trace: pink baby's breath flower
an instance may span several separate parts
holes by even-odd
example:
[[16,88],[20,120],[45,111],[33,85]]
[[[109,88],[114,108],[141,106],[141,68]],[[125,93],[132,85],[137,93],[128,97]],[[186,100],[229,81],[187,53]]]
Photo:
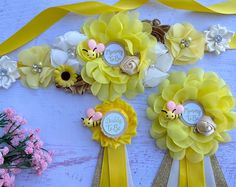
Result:
[[7,155],[9,151],[9,149],[6,145],[2,150],[2,152],[3,156]]
[[14,116],[14,118],[12,120],[16,122],[17,124],[22,125],[26,124],[27,122],[24,118],[18,115]]
[[34,145],[36,149],[41,149],[43,145],[43,143],[40,139],[39,141],[37,141]]
[[0,187],[3,187],[4,183],[4,179],[0,179]]
[[20,140],[18,136],[16,136],[11,140],[11,144],[14,146],[18,146],[21,139]]
[[5,172],[5,169],[0,169],[0,177],[5,174],[6,170]]
[[8,119],[13,119],[15,115],[15,111],[14,110],[10,108],[6,108],[4,111],[4,112],[6,115]]
[[12,174],[11,177],[9,173],[5,173],[3,180],[4,178],[4,187],[14,187],[15,176],[13,175]]
[[28,146],[27,146],[24,151],[25,151],[26,154],[32,154],[33,152],[33,148]]
[[50,153],[46,153],[45,156],[45,160],[49,163],[53,162],[52,161],[52,155]]
[[1,152],[0,155],[0,164],[1,166],[4,162],[4,158]]
[[32,147],[33,148],[34,147],[34,143],[30,141],[27,141],[26,144],[28,147]]

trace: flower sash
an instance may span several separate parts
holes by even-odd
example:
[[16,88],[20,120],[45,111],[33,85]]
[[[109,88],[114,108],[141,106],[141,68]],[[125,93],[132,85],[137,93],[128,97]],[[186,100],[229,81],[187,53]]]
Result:
[[[1,44],[0,45],[0,56],[11,52],[31,41],[42,33],[55,23],[65,16],[70,12],[77,14],[89,15],[93,15],[108,12],[112,12],[128,10],[134,9],[139,7],[143,5],[149,1],[145,0],[135,0],[131,1],[121,0],[113,5],[108,5],[103,3],[97,2],[85,2],[79,3],[60,6],[51,7],[43,11],[34,18],[17,32]],[[190,10],[194,11],[211,13],[230,14],[236,14],[236,4],[235,0],[231,0],[221,3],[210,6],[204,6],[200,4],[193,0],[183,0],[179,1],[171,0],[160,0],[158,1],[170,7],[178,9]],[[234,48],[236,47],[236,35],[231,42],[231,47]],[[50,19],[46,18],[50,17]]]

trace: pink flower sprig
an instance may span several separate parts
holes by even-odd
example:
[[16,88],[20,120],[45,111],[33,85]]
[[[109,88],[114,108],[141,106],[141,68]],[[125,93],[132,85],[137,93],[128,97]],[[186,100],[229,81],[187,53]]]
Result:
[[30,168],[36,171],[37,174],[40,175],[45,171],[52,160],[52,153],[47,151],[43,147],[43,143],[39,137],[40,129],[30,130],[22,129],[22,125],[26,124],[26,120],[20,116],[16,114],[14,110],[10,109],[6,109],[3,113],[0,113],[0,127],[3,128],[3,134],[0,138],[0,187],[4,186],[5,187],[14,187],[15,175],[23,170],[21,169],[26,169]]

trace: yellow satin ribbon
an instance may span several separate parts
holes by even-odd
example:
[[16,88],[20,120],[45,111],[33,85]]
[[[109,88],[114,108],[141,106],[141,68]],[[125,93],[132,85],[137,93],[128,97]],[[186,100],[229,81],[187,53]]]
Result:
[[157,0],[161,3],[173,8],[187,10],[195,11],[200,12],[212,13],[227,14],[236,14],[236,0],[231,0],[223,2],[209,6],[205,6],[201,4],[194,0],[183,0],[179,1],[175,0]]
[[200,162],[196,163],[191,162],[187,159],[185,158],[180,161],[179,176],[179,182],[178,186],[181,187],[206,187],[205,177],[204,164],[204,160]]
[[232,49],[236,49],[236,35],[235,33],[229,44],[231,50]]
[[101,175],[100,182],[100,187],[128,187],[128,181],[126,163],[126,152],[125,145],[121,145],[116,149],[115,149],[107,147],[104,148],[104,152],[103,159]]
[[46,30],[51,26],[62,18],[69,13],[72,12],[76,14],[89,15],[94,15],[103,13],[112,12],[122,11],[134,9],[139,7],[146,3],[148,0],[121,0],[113,5],[108,5],[103,3],[97,2],[85,2],[61,6],[51,7],[43,11],[34,18],[12,36],[1,44],[0,45],[0,56],[7,54],[24,45],[35,38]]
[[[85,2],[67,5],[52,7],[47,9],[43,11],[34,18],[17,32],[12,36],[1,44],[0,45],[0,56],[4,55],[11,52],[27,43],[32,40],[38,36],[43,32],[70,12],[77,14],[92,15],[109,12],[114,12],[134,9],[139,7],[146,3],[149,0],[121,0],[113,5],[108,5],[103,3],[97,2]],[[236,14],[236,0],[231,0],[210,6],[204,6],[193,0],[158,0],[162,3],[173,8],[203,12],[213,13],[228,14]],[[231,47],[236,48],[236,37],[234,37],[230,44]]]

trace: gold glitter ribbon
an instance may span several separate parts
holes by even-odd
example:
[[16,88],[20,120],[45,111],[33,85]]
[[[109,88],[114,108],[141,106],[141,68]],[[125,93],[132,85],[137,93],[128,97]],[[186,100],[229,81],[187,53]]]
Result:
[[[164,156],[164,157],[159,170],[154,180],[152,187],[165,187],[167,186],[170,174],[172,162],[172,159],[168,153]],[[228,187],[223,173],[221,169],[218,161],[215,155],[214,155],[210,157],[212,167],[214,175],[215,181],[217,187]],[[198,175],[191,173],[193,181],[194,184],[189,185],[189,184],[186,179],[188,178],[187,173],[186,175],[187,167],[186,161],[185,159],[181,161],[180,162],[180,167],[184,167],[180,173],[180,175],[184,175],[182,179],[181,180],[179,176],[179,186],[183,187],[187,187],[188,186],[192,187],[196,186],[199,187],[199,183],[199,179]],[[204,168],[203,169],[201,165],[204,164],[202,163],[201,162],[199,166],[197,166],[202,171]],[[202,187],[205,185],[205,181],[203,184],[200,184]],[[184,177],[184,181],[183,179]]]

